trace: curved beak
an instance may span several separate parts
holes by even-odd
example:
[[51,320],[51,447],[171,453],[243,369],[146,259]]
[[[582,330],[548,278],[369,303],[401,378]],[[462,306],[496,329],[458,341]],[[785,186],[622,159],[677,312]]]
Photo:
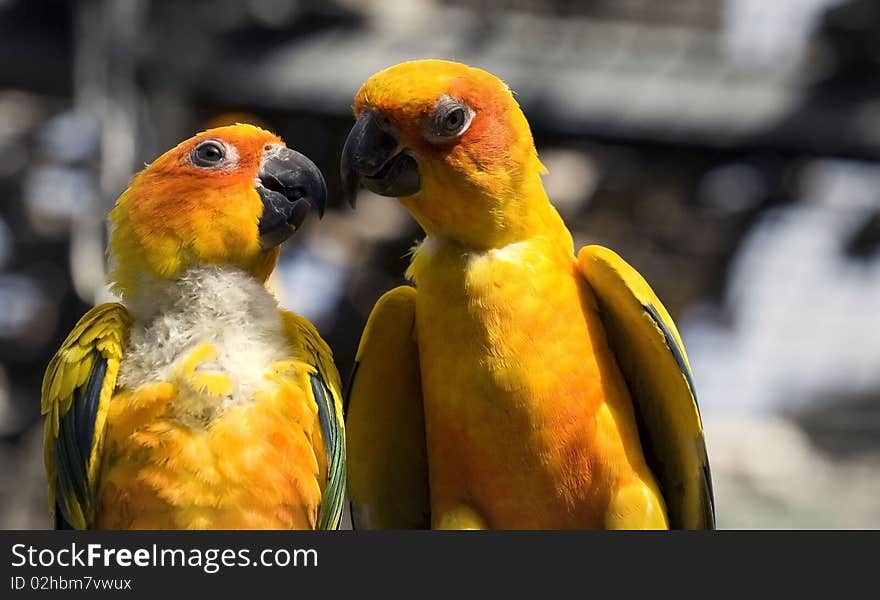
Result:
[[341,163],[341,178],[346,199],[353,208],[355,205],[358,186],[362,184],[368,189],[383,196],[402,197],[413,195],[420,190],[420,176],[416,160],[398,140],[393,131],[378,118],[373,111],[363,110],[358,118],[347,139],[342,152]]
[[263,204],[263,211],[258,224],[261,245],[265,250],[279,245],[291,236],[302,224],[311,207],[317,208],[319,216],[323,216],[326,204],[327,192],[324,179],[320,171],[314,163],[304,155],[283,146],[278,145],[272,147],[264,152],[258,175],[256,189],[260,196]]

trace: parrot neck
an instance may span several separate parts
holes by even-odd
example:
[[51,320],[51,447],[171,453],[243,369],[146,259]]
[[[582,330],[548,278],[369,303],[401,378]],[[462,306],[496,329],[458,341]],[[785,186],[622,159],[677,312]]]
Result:
[[415,249],[406,276],[418,286],[420,282],[446,270],[441,266],[457,265],[452,268],[464,274],[471,265],[481,262],[484,258],[508,260],[512,257],[521,262],[550,259],[558,264],[570,264],[574,259],[574,246],[572,237],[560,216],[541,189],[540,196],[533,197],[534,203],[529,206],[527,218],[519,220],[516,225],[503,228],[501,232],[492,232],[477,243],[465,243],[461,239],[429,232],[423,242]]
[[430,239],[455,243],[468,251],[483,252],[539,237],[557,241],[573,254],[573,243],[569,231],[544,190],[540,175],[543,168],[535,158],[535,165],[526,171],[526,175],[514,180],[500,179],[484,186],[465,185],[448,179],[429,179],[420,195],[400,199],[401,203],[408,209]]
[[183,308],[188,308],[195,312],[203,308],[221,316],[230,311],[239,311],[246,305],[264,296],[274,299],[263,283],[241,268],[233,265],[202,265],[189,268],[177,275],[170,278],[159,278],[148,275],[144,275],[139,278],[136,285],[131,287],[124,297],[124,303],[136,321],[144,322],[152,320],[159,315]]
[[558,242],[568,253],[573,254],[573,243],[571,235],[560,215],[549,199],[543,187],[540,177],[537,174],[528,181],[528,186],[515,196],[518,201],[513,201],[515,208],[504,213],[504,228],[516,233],[507,243],[522,241],[538,237]]
[[179,365],[200,348],[209,348],[201,366],[232,381],[232,390],[220,397],[194,389],[176,401],[175,408],[179,416],[188,422],[204,424],[205,419],[231,406],[247,403],[265,381],[266,366],[289,356],[289,346],[276,300],[265,286],[242,269],[230,266],[202,266],[191,268],[173,280],[154,282],[149,288],[141,286],[134,298],[126,297],[125,301],[134,319],[119,374],[119,385],[133,390],[157,382],[175,382],[182,389],[191,384]]

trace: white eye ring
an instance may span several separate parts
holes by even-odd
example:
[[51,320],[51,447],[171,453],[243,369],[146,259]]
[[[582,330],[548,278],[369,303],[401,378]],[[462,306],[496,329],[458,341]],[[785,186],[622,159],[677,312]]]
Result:
[[197,144],[190,153],[189,160],[191,164],[197,167],[207,169],[224,169],[229,167],[237,161],[238,155],[235,148],[218,139],[206,139]]
[[466,103],[444,95],[436,104],[428,126],[428,137],[440,141],[451,140],[461,136],[469,128],[475,113]]

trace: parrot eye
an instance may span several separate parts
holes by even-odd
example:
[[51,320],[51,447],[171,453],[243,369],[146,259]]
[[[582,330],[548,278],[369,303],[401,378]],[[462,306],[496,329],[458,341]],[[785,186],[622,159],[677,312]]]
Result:
[[207,140],[197,145],[193,150],[191,154],[191,162],[196,166],[209,168],[217,166],[222,163],[226,155],[225,147],[219,142],[214,140]]
[[474,114],[473,110],[463,102],[444,96],[437,104],[430,125],[429,136],[438,140],[448,140],[462,135],[470,125]]

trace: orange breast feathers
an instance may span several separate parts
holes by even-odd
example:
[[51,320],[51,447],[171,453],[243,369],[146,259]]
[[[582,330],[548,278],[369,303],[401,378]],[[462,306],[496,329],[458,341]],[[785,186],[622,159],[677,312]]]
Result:
[[[315,403],[306,395],[310,367],[297,361],[282,361],[272,365],[265,390],[256,392],[252,402],[228,408],[208,422],[200,423],[176,413],[176,404],[186,387],[174,382],[161,382],[144,386],[134,392],[121,392],[111,400],[101,474],[98,486],[98,529],[314,529],[322,495],[321,482],[327,481],[327,463]],[[202,382],[203,390],[222,389],[224,382],[216,380]]]
[[492,528],[600,528],[607,525],[610,505],[617,491],[635,481],[655,485],[641,454],[628,392],[606,341],[591,292],[575,278],[573,261],[566,254],[541,251],[533,241],[455,261],[448,250],[439,250],[428,265],[420,252],[414,264],[418,284],[417,319],[430,471],[431,510],[435,528],[446,526],[445,518],[467,505]]

